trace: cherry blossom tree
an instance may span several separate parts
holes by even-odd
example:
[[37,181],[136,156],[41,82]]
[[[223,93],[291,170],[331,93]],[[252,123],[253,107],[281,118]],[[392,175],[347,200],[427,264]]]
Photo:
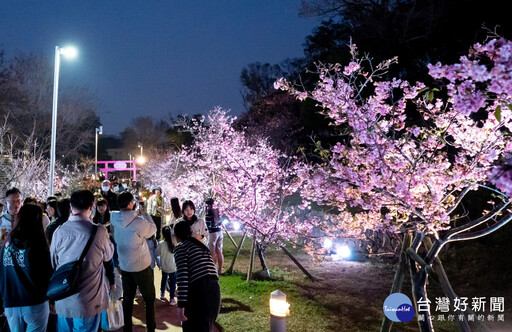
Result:
[[[307,234],[309,230],[307,224],[298,221],[291,199],[300,186],[300,180],[296,175],[300,164],[296,159],[287,156],[274,149],[264,138],[245,137],[243,132],[235,130],[233,126],[235,118],[228,115],[226,111],[220,108],[216,108],[203,118],[181,125],[193,138],[193,144],[189,145],[161,160],[149,164],[144,172],[142,181],[154,186],[159,182],[168,197],[176,196],[182,199],[192,198],[194,202],[202,204],[206,197],[212,197],[221,214],[233,222],[239,222],[245,230],[239,248],[247,235],[253,236],[253,248],[251,255],[248,280],[252,277],[252,269],[255,252],[257,252],[262,266],[261,276],[266,277],[270,276],[264,258],[265,247],[271,243],[276,243],[294,260],[285,247],[287,240],[295,239],[301,234]],[[313,278],[295,259],[294,261],[308,277]]]
[[264,138],[251,142],[245,137],[243,132],[237,131],[233,128],[234,117],[229,116],[225,110],[217,108],[204,117],[182,127],[193,135],[194,143],[178,152],[169,154],[165,159],[149,163],[145,168],[142,181],[153,186],[160,185],[168,197],[174,196],[202,203],[206,197],[213,197],[222,214],[241,223],[246,229],[250,229],[265,243],[272,243],[288,239],[303,231],[303,226],[292,217],[286,201],[298,188],[300,184],[296,176],[297,164],[290,158],[273,149]]
[[[0,192],[4,192],[14,186],[18,188],[22,192],[23,196],[36,196],[37,198],[45,200],[48,196],[49,184],[49,160],[45,157],[42,146],[35,137],[34,132],[21,140],[11,128],[7,117],[6,116],[4,122],[0,127]],[[55,189],[65,194],[70,194],[71,190],[84,187],[85,182],[83,180],[85,171],[91,168],[92,162],[81,168],[77,163],[65,166],[61,162],[57,162],[55,168]],[[20,141],[22,141],[20,149]]]
[[[448,281],[437,256],[446,243],[477,238],[497,230],[511,219],[509,204],[510,173],[497,163],[511,152],[512,146],[509,133],[512,119],[512,43],[503,39],[493,39],[484,45],[476,44],[469,55],[461,57],[459,63],[452,65],[428,65],[430,76],[439,80],[441,89],[427,87],[419,82],[414,84],[395,78],[382,80],[390,65],[398,60],[393,59],[375,66],[366,58],[359,58],[355,45],[351,46],[352,61],[346,66],[336,65],[319,66],[319,81],[312,92],[303,91],[284,79],[277,80],[275,87],[289,92],[302,100],[309,98],[317,101],[323,112],[339,130],[341,141],[330,148],[330,158],[325,164],[305,167],[298,171],[303,183],[304,209],[314,202],[336,209],[329,225],[315,223],[327,237],[339,235],[361,237],[366,230],[380,230],[404,234],[401,258],[392,292],[401,290],[405,268],[409,267],[413,288],[414,303],[426,300],[427,273],[437,280],[452,302],[456,296]],[[466,193],[475,190],[488,190],[495,194],[491,204],[483,209],[481,217],[467,221],[463,206]],[[434,330],[428,310],[419,322],[422,331]],[[421,258],[418,252],[423,242],[428,254]],[[467,331],[470,325],[462,320],[460,327]],[[390,329],[389,321],[383,321],[383,330]],[[503,192],[491,187],[489,182],[494,182]],[[507,176],[494,177],[506,171]]]
[[0,154],[1,160],[0,171],[1,179],[1,191],[4,192],[14,186],[20,189],[24,195],[35,195],[39,196],[47,192],[48,186],[48,172],[49,168],[48,163],[45,159],[41,150],[38,146],[38,142],[32,134],[24,141],[21,148],[17,147],[18,137],[12,132],[8,121],[8,117],[5,117],[4,122],[0,127]]
[[207,186],[202,173],[197,173],[193,170],[188,168],[189,164],[187,155],[182,151],[173,151],[160,156],[156,155],[152,157],[142,169],[140,178],[142,183],[149,188],[161,187],[162,188],[167,206],[169,206],[171,197],[177,197],[182,201],[187,200],[191,200],[196,203],[202,202],[203,198],[203,192],[207,191]]

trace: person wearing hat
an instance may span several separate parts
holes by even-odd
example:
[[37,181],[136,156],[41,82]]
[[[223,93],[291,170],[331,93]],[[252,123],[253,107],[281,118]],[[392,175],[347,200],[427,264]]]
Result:
[[101,193],[102,197],[106,199],[108,203],[109,209],[111,211],[115,210],[119,210],[119,208],[117,202],[117,194],[112,191],[110,187],[110,183],[111,184],[109,180],[104,180],[101,185]]
[[152,218],[157,228],[156,234],[156,238],[159,242],[161,231],[162,221],[162,217],[165,213],[164,205],[164,201],[162,195],[162,190],[159,186],[154,189],[154,194],[148,199],[147,204],[147,212]]

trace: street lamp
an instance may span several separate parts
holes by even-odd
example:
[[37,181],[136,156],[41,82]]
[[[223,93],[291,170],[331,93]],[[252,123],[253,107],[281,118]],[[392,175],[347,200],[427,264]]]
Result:
[[136,158],[136,162],[140,164],[144,164],[146,161],[145,157],[143,155],[143,144],[140,142],[139,141],[138,146],[140,149],[140,156]]
[[142,158],[143,154],[143,147],[142,143],[139,142],[138,145],[139,148],[140,146],[140,155]]
[[77,53],[76,48],[71,47],[61,48],[57,45],[55,48],[55,57],[54,76],[53,97],[52,120],[51,144],[50,159],[49,187],[49,195],[53,195],[54,180],[55,158],[56,133],[57,117],[58,89],[59,76],[60,64],[60,56],[61,54],[68,58],[72,58],[76,57]]
[[136,162],[136,163],[140,164],[144,164],[146,162],[146,158],[145,157],[141,155],[142,156],[137,157]]
[[96,128],[95,135],[95,178],[98,179],[97,169],[98,155],[98,135],[102,135],[102,126],[99,126],[99,128]]

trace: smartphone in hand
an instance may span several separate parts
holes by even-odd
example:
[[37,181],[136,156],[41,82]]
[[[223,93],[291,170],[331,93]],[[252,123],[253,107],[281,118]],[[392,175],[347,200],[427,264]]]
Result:
[[144,201],[139,201],[138,204],[138,208],[139,214],[145,214],[146,212]]

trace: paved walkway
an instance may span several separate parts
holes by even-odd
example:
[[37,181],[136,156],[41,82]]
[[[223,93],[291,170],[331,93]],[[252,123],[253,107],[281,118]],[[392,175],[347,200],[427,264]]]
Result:
[[[164,331],[171,332],[182,331],[181,324],[177,317],[177,306],[170,306],[168,299],[170,293],[166,292],[167,300],[163,301],[159,299],[160,292],[161,272],[158,268],[155,268],[155,289],[156,297],[155,305],[156,327],[156,331]],[[133,332],[141,332],[146,331],[145,324],[145,314],[144,303],[142,297],[136,297],[134,302],[133,317]],[[214,332],[221,331],[214,327]],[[122,328],[117,331],[121,332]]]

